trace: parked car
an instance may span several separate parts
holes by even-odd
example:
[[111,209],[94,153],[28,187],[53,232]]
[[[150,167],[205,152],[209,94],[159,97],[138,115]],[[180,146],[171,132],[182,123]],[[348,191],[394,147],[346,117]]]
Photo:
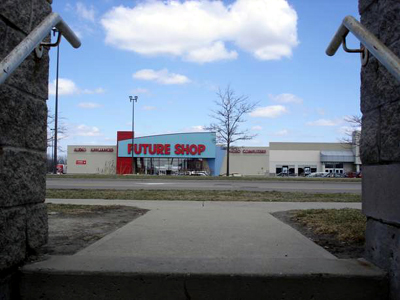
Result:
[[331,174],[328,172],[315,172],[313,173],[312,173],[306,176],[307,177],[327,177]]
[[190,175],[193,176],[209,176],[209,174],[205,171],[191,171]]

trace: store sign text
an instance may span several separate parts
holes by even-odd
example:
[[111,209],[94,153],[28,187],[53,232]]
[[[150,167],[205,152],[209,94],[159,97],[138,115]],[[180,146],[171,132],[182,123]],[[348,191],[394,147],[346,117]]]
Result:
[[115,150],[112,148],[91,148],[91,152],[112,152]]
[[[147,155],[145,154],[156,155],[171,155],[171,144],[135,144],[134,149],[134,154],[138,155],[142,154]],[[202,144],[176,144],[173,150],[175,155],[200,155],[206,150],[206,146]],[[132,144],[128,144],[128,154],[132,154]]]
[[86,165],[86,160],[76,160],[76,165]]
[[[90,151],[93,152],[114,152],[114,149],[112,148],[91,148]],[[74,152],[85,152],[88,150],[85,148],[74,148]]]
[[259,149],[253,150],[255,149],[242,149],[244,150],[236,149],[230,149],[229,153],[233,153],[238,154],[242,153],[245,154],[265,154],[266,152],[266,150]]
[[243,153],[248,154],[265,154],[266,152],[266,150],[262,150],[258,149],[259,150],[253,150],[245,149],[244,148]]

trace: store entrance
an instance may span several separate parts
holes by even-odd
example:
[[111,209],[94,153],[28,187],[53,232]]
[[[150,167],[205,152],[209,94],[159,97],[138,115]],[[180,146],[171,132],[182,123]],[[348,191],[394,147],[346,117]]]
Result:
[[137,166],[136,170],[138,174],[157,175],[208,175],[210,174],[207,162],[203,159],[161,158],[135,158]]

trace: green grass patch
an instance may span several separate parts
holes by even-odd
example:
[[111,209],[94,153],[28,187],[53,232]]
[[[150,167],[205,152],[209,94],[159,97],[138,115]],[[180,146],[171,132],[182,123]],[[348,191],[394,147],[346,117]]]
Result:
[[46,198],[77,199],[109,199],[132,200],[175,200],[198,201],[244,201],[267,202],[361,202],[361,195],[341,193],[342,194],[315,194],[296,192],[289,192],[267,191],[263,192],[251,191],[230,191],[208,190],[119,190],[81,189],[47,189],[46,194]]
[[291,212],[293,219],[309,228],[311,228],[315,234],[327,234],[335,236],[339,241],[349,243],[357,243],[362,244],[365,240],[366,217],[357,209],[351,209],[348,208],[344,209],[322,209],[300,210],[293,211]]
[[119,175],[111,174],[107,175],[99,174],[66,174],[60,175],[48,174],[46,178],[53,178],[62,179],[66,178],[77,179],[112,179],[135,180],[224,180],[247,181],[314,181],[337,182],[361,182],[361,179],[357,178],[317,178],[295,177],[279,177],[257,176],[228,177],[224,176],[168,176],[146,175]]

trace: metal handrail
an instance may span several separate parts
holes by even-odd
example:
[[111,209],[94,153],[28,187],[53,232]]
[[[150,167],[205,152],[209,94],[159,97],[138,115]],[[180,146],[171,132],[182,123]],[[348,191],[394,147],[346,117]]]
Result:
[[36,47],[40,46],[43,40],[51,31],[55,27],[58,31],[60,35],[61,33],[74,48],[78,48],[82,45],[79,39],[67,24],[66,24],[58,13],[50,13],[34,30],[3,59],[0,63],[0,84],[2,84]]
[[387,47],[380,41],[370,32],[352,16],[346,16],[343,21],[341,25],[327,48],[326,53],[329,56],[333,56],[344,41],[349,32],[352,32],[368,50],[370,52],[386,67],[391,74],[393,74],[400,82],[400,59]]

